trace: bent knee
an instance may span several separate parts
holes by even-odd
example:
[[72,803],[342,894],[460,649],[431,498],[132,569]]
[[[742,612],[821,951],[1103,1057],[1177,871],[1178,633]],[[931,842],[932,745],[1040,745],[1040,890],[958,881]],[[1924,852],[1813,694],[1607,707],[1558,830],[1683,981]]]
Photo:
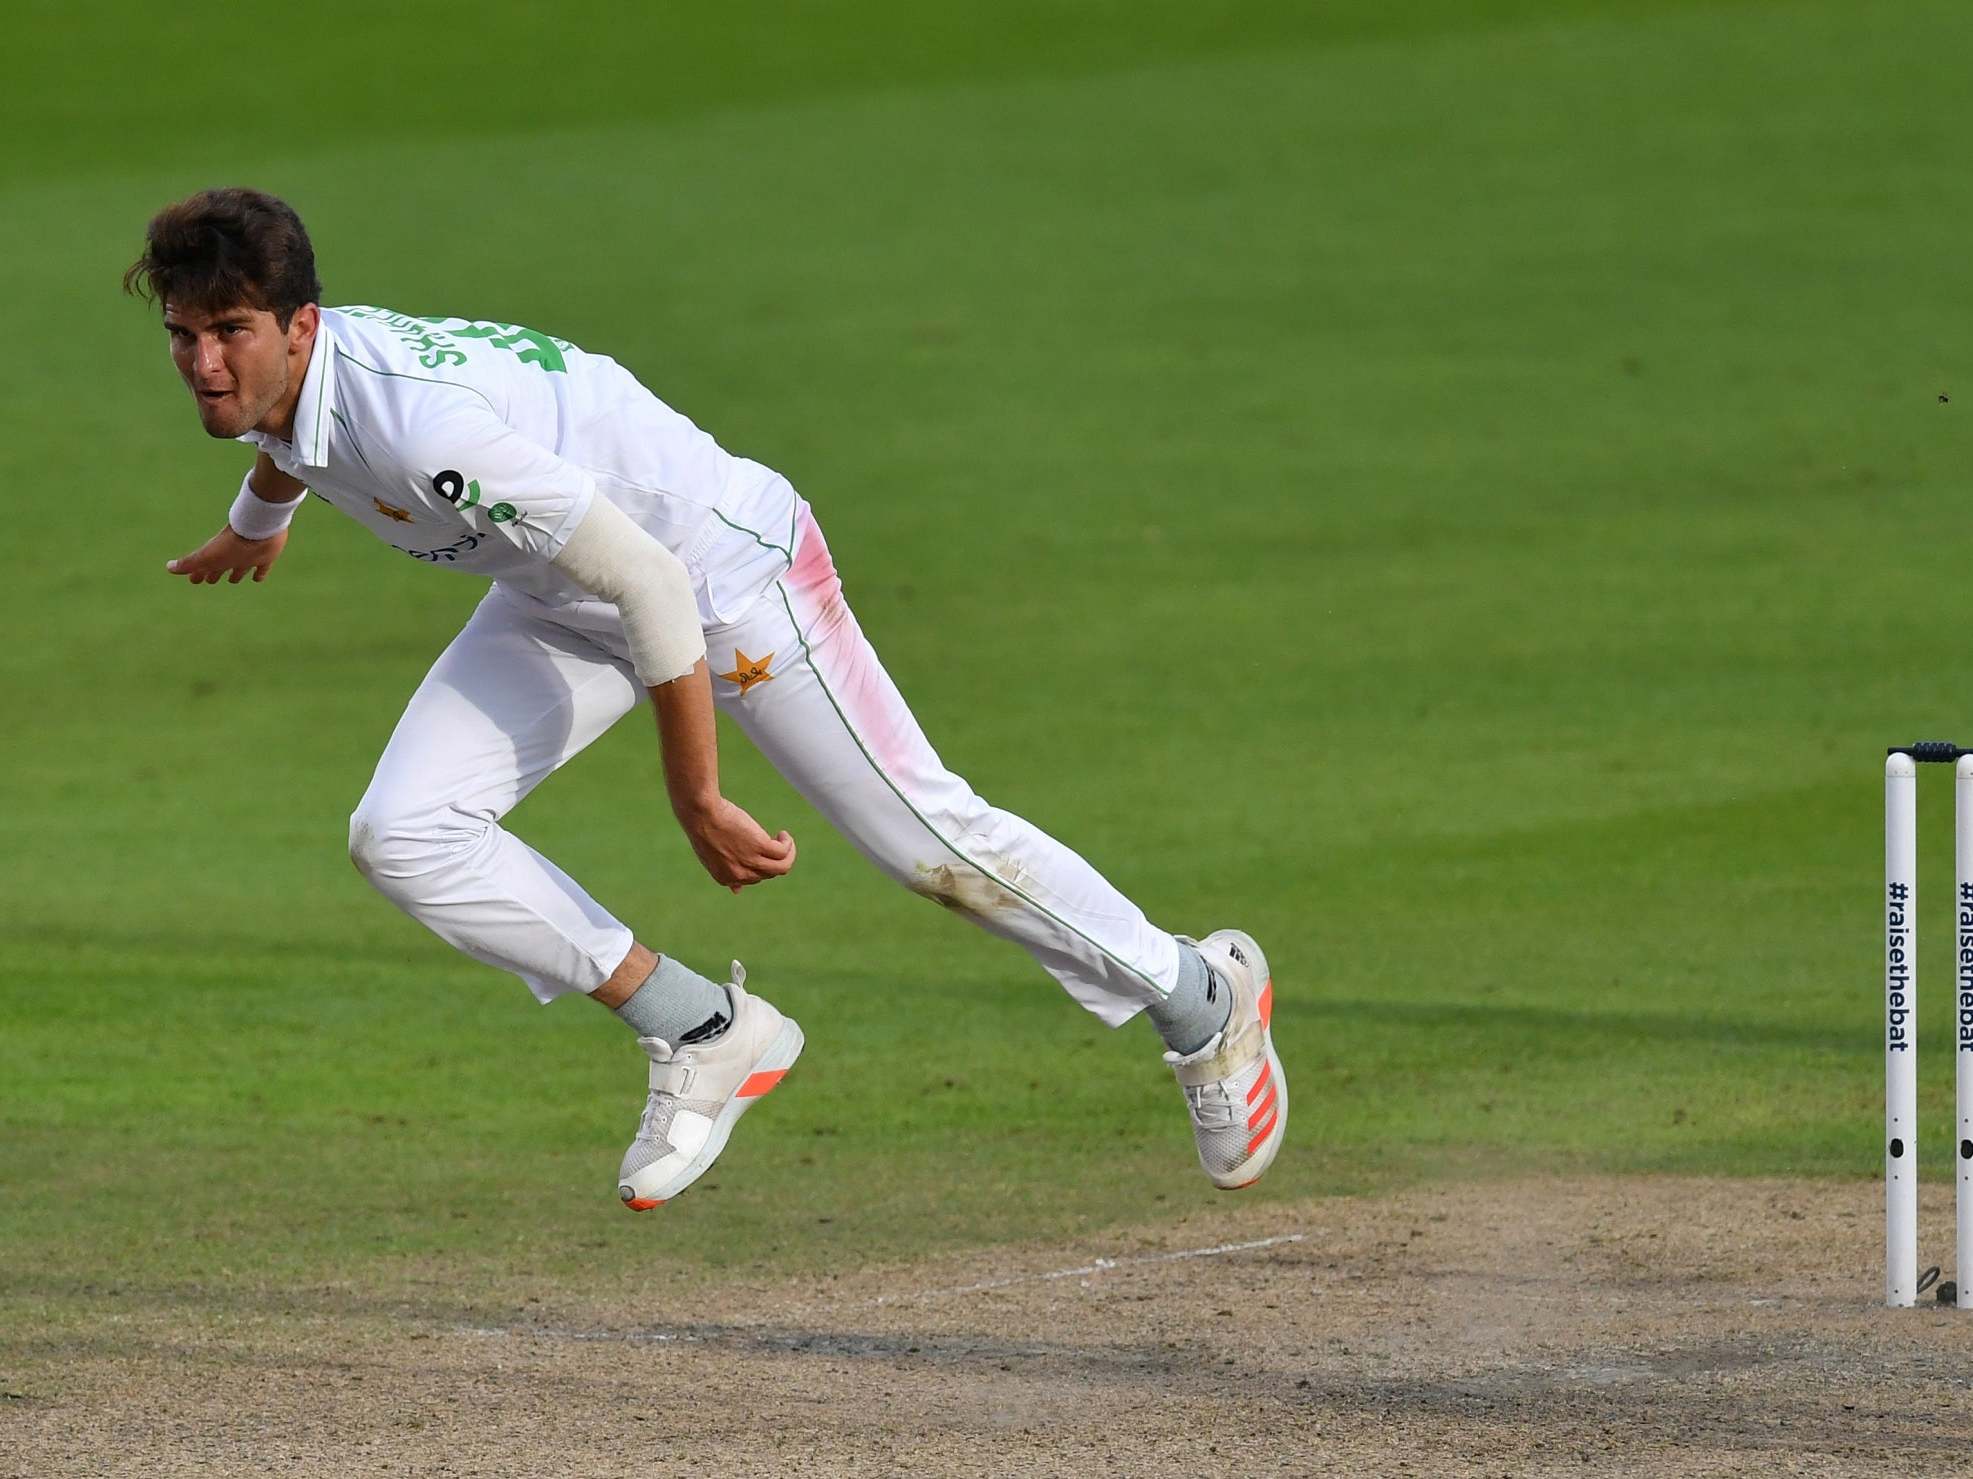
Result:
[[386,854],[391,834],[389,819],[365,807],[359,807],[349,818],[348,849],[350,860],[359,872],[373,880],[380,875],[387,862]]
[[348,847],[353,866],[380,889],[389,881],[414,878],[443,869],[484,836],[485,825],[457,813],[446,819],[420,818],[371,804],[366,800],[350,817]]

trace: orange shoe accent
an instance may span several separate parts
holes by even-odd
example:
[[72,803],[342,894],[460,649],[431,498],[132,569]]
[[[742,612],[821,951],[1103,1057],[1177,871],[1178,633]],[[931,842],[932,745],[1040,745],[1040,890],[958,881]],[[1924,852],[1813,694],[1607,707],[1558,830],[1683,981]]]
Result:
[[763,1095],[773,1088],[785,1075],[787,1068],[772,1070],[761,1070],[750,1075],[736,1091],[735,1098],[749,1098]]
[[627,1199],[623,1204],[628,1210],[639,1211],[648,1210],[663,1205],[663,1199],[647,1198]]
[[1279,1121],[1276,1106],[1270,1105],[1267,1118],[1250,1140],[1247,1150],[1249,1156],[1253,1155],[1274,1129]]
[[1274,1113],[1278,1102],[1278,1095],[1271,1085],[1269,1092],[1250,1116],[1248,1122],[1250,1130]]
[[1271,1060],[1264,1060],[1262,1070],[1246,1095],[1246,1102],[1251,1105],[1256,1098],[1271,1081]]
[[1273,992],[1271,975],[1264,986],[1259,998],[1258,1005],[1259,1013],[1264,1029],[1270,1027],[1273,1002]]

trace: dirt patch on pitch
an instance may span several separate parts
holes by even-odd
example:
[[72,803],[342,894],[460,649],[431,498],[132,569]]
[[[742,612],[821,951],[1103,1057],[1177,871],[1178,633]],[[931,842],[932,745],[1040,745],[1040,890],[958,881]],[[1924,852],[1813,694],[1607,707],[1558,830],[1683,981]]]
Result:
[[[1879,1307],[1880,1192],[1874,1185],[1610,1179],[1456,1185],[1372,1198],[1236,1205],[1178,1229],[860,1271],[814,1286],[690,1282],[657,1293],[666,1316],[644,1323],[604,1291],[546,1291],[517,1310],[431,1304],[383,1308],[336,1296],[125,1300],[60,1337],[10,1331],[0,1411],[0,1475],[337,1474],[1296,1474],[1778,1473],[1848,1475],[1973,1472],[1973,1315]],[[1948,1227],[1949,1197],[1928,1187],[1927,1216]]]

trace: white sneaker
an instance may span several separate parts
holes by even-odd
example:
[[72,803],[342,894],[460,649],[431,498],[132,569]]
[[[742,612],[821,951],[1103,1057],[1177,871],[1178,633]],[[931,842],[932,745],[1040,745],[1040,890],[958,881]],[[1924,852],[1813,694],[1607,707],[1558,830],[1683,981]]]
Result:
[[799,1025],[762,999],[743,992],[744,968],[735,960],[729,994],[733,1018],[721,1036],[704,1044],[673,1046],[658,1038],[637,1039],[651,1060],[649,1097],[637,1133],[620,1167],[618,1194],[627,1207],[638,1212],[658,1206],[682,1192],[714,1163],[739,1117],[779,1082],[801,1053],[805,1041]]
[[1202,1166],[1217,1188],[1231,1190],[1254,1184],[1271,1165],[1283,1139],[1288,1112],[1288,1088],[1271,1039],[1272,983],[1265,957],[1252,937],[1237,930],[1220,930],[1193,944],[1213,972],[1230,985],[1234,997],[1227,1026],[1193,1054],[1164,1053],[1186,1097]]

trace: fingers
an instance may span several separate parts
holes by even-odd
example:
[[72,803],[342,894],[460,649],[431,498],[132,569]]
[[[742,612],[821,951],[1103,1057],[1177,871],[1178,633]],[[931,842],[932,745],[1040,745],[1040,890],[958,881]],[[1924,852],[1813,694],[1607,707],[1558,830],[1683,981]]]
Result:
[[769,839],[763,831],[753,848],[752,855],[742,869],[745,883],[755,883],[787,874],[794,864],[795,846],[791,835],[785,831]]
[[266,580],[271,563],[229,565],[224,563],[216,566],[200,562],[193,556],[185,556],[165,562],[166,573],[186,578],[193,585],[218,584],[223,577],[228,583],[238,584],[250,574],[256,583]]
[[749,885],[786,875],[793,867],[796,851],[792,837],[785,831],[774,838],[766,840],[760,847],[750,865],[742,870],[741,883]]
[[792,866],[792,859],[779,861],[762,859],[753,865],[731,865],[714,871],[714,879],[737,894],[743,889],[787,874]]
[[694,849],[713,880],[735,894],[748,887],[789,873],[797,854],[793,837],[785,830],[771,837],[750,816],[729,804],[722,816],[722,824],[691,833]]

